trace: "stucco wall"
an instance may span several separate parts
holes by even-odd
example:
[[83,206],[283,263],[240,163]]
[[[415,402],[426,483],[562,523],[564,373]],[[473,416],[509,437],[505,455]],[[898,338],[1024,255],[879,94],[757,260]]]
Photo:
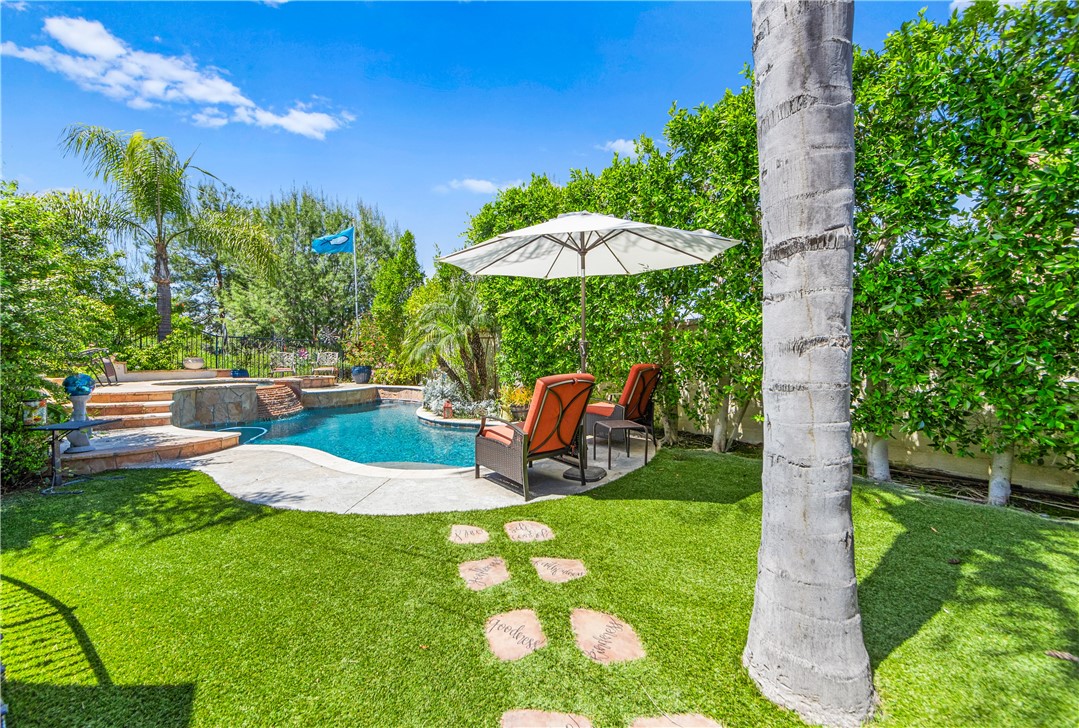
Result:
[[[905,435],[897,432],[889,442],[889,460],[894,465],[903,465],[936,470],[951,474],[988,480],[990,458],[976,450],[976,457],[960,457],[934,449],[927,438],[921,435]],[[1052,462],[1042,466],[1016,462],[1013,469],[1013,483],[1044,492],[1071,493],[1079,479],[1079,474],[1056,467]],[[761,444],[763,440],[763,423],[756,420],[760,413],[758,408],[751,406],[742,422],[737,439],[750,444]],[[693,424],[689,418],[682,416],[679,428],[689,431],[712,434]],[[853,444],[864,452],[867,437],[862,433],[853,433]]]

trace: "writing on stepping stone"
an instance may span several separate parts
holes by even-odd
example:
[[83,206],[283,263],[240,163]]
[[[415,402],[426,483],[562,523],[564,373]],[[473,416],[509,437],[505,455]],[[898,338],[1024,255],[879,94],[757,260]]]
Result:
[[645,651],[632,627],[616,617],[600,612],[578,608],[571,613],[571,624],[579,649],[593,661],[603,664],[635,660],[645,656]]
[[500,724],[502,728],[592,728],[592,722],[587,718],[580,715],[532,710],[511,710],[503,714]]
[[523,542],[532,542],[553,540],[554,536],[553,531],[546,525],[538,522],[530,521],[518,521],[505,524],[504,528],[507,534],[512,541]]
[[521,609],[500,614],[490,617],[485,624],[486,635],[491,652],[500,660],[511,661],[520,659],[545,646],[547,642],[540,623],[534,611],[530,609]]
[[487,531],[478,527],[466,525],[452,525],[449,540],[454,543],[461,544],[478,544],[487,542],[489,539],[489,535]]
[[582,577],[588,573],[582,562],[578,560],[549,558],[532,558],[531,561],[541,579],[550,583],[562,583]]
[[510,577],[504,560],[498,557],[492,557],[488,559],[466,562],[459,565],[459,574],[469,588],[475,591],[479,591],[491,586],[507,581]]
[[701,714],[673,714],[657,717],[650,717],[638,718],[631,724],[629,728],[722,728],[721,724]]

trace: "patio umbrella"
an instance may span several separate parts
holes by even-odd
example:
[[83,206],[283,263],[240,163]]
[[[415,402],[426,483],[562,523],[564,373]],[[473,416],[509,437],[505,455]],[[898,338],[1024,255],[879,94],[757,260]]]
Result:
[[740,242],[705,230],[689,231],[638,222],[590,212],[564,213],[546,222],[504,234],[439,259],[476,275],[499,275],[549,279],[581,277],[581,305],[580,370],[586,372],[586,275],[629,275],[708,262],[718,254]]

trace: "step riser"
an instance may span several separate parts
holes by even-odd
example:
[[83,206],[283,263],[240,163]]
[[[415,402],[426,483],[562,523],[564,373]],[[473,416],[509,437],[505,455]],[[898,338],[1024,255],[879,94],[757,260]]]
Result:
[[105,430],[135,428],[138,427],[151,427],[171,424],[171,414],[166,414],[159,417],[147,418],[136,416],[119,417],[121,421],[96,427],[95,429]]
[[235,437],[229,437],[218,440],[172,445],[163,445],[150,452],[103,454],[99,457],[72,459],[64,458],[63,468],[79,475],[88,475],[124,467],[133,467],[179,458],[194,457],[220,451],[238,445],[240,433],[235,433]]
[[107,418],[121,415],[144,414],[170,414],[171,402],[149,402],[145,403],[125,403],[98,405],[88,404],[87,413],[92,416],[100,418]]
[[93,392],[88,402],[89,404],[114,403],[159,402],[171,402],[173,397],[172,392],[167,390],[159,392],[127,392],[103,391],[99,389]]

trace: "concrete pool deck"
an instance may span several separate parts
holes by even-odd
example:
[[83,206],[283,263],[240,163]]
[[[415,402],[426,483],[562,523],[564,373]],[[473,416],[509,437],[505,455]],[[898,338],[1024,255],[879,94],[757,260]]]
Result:
[[[407,463],[370,465],[353,462],[305,446],[267,445],[242,445],[210,454],[156,463],[149,467],[192,469],[208,474],[223,490],[238,499],[277,508],[350,514],[397,515],[492,509],[524,504],[520,487],[482,467],[481,478],[475,479],[473,469]],[[535,462],[530,472],[530,503],[578,494],[609,483],[643,465],[644,440],[634,438],[629,458],[619,444],[613,447],[613,466],[604,479],[581,486],[579,482],[561,478],[567,466],[551,459]],[[605,465],[606,443],[601,442],[596,464]]]

